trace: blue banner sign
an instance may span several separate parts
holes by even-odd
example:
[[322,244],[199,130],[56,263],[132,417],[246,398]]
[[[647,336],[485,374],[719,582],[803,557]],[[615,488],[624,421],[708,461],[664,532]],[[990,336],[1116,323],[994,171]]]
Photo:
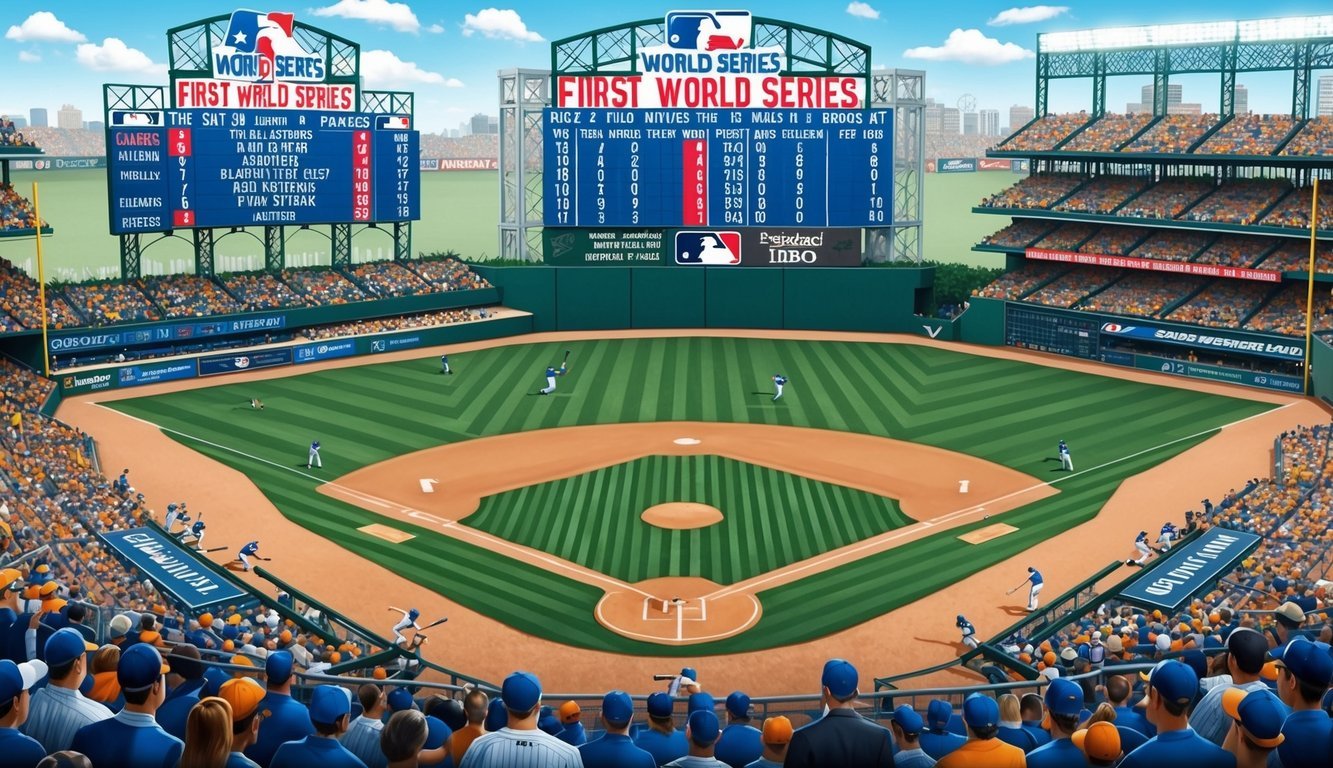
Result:
[[196,360],[189,360],[139,365],[134,365],[123,367],[118,370],[118,386],[123,387],[134,386],[196,377],[197,373]]
[[127,347],[158,342],[175,342],[207,337],[214,337],[281,329],[286,326],[287,316],[282,314],[248,316],[200,323],[166,323],[120,331],[78,332],[52,336],[48,346],[53,354],[74,353],[86,350]]
[[214,605],[235,604],[249,597],[246,592],[205,565],[191,552],[159,531],[151,528],[136,528],[127,530],[107,532],[99,535],[123,559],[128,561],[161,590],[167,592],[192,610]]
[[939,173],[965,173],[976,172],[978,168],[977,158],[939,158],[936,162],[936,171]]
[[294,362],[298,364],[352,356],[356,354],[356,344],[355,339],[345,339],[341,340],[307,344],[296,347],[295,352]]
[[233,373],[291,364],[293,357],[290,347],[276,350],[204,357],[198,358],[199,376],[205,376]]
[[370,352],[377,353],[391,351],[397,349],[404,349],[422,346],[422,339],[420,335],[413,335],[370,338]]
[[1213,528],[1192,541],[1176,546],[1165,557],[1166,562],[1161,562],[1128,585],[1120,594],[1121,598],[1138,606],[1173,611],[1197,593],[1210,588],[1216,580],[1257,546],[1261,538],[1257,534],[1223,528]]
[[1103,335],[1121,338],[1145,340],[1206,350],[1211,349],[1221,352],[1233,352],[1294,361],[1304,361],[1304,341],[1297,339],[1280,339],[1276,337],[1208,329],[1196,329],[1185,326],[1162,326],[1135,318],[1131,324],[1116,321],[1103,323],[1101,329]]

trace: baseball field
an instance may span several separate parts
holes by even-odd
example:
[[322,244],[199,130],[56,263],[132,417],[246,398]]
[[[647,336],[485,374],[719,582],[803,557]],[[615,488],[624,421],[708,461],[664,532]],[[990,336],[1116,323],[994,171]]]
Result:
[[[887,343],[844,334],[802,338],[701,336],[636,338],[480,343],[449,352],[455,375],[442,375],[437,356],[327,367],[103,403],[206,457],[198,472],[223,465],[247,475],[282,517],[423,588],[528,635],[593,651],[656,656],[729,654],[805,643],[848,628],[945,589],[1096,517],[1123,482],[1196,447],[1223,428],[1275,409],[1275,402],[1204,392],[917,343]],[[537,396],[547,364],[558,363],[568,350],[570,369],[551,396]],[[264,540],[269,520],[258,510],[245,512],[249,537]],[[300,568],[275,549],[272,571],[300,583]],[[1070,443],[1076,471],[1061,471],[1054,447],[1061,438]],[[675,505],[709,514],[654,518],[645,511]],[[310,440],[322,442],[323,468],[305,468]],[[779,372],[791,378],[783,397],[775,403],[770,378]],[[354,579],[358,558],[346,558],[334,571]],[[248,407],[254,396],[267,405],[261,412]],[[415,599],[395,594],[384,605]]]

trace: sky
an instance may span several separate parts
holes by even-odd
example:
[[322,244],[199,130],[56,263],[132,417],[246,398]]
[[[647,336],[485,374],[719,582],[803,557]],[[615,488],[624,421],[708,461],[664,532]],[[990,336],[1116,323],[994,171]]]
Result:
[[[131,4],[70,0],[28,0],[0,5],[0,114],[27,115],[30,107],[47,107],[53,125],[57,108],[68,103],[83,110],[85,120],[100,119],[102,82],[166,84],[167,28],[241,8],[294,12],[299,20],[361,43],[365,87],[415,91],[418,129],[433,132],[455,128],[474,113],[497,114],[497,71],[511,67],[550,68],[550,41],[623,22],[660,17],[675,6],[637,0],[568,0],[564,2],[508,2],[503,8],[457,0],[314,0],[313,5],[278,2],[272,5],[164,0],[138,0]],[[975,0],[857,0],[846,4],[829,0],[757,0],[747,6],[754,15],[782,19],[831,31],[871,45],[873,66],[926,70],[927,95],[951,106],[970,93],[979,108],[999,108],[1005,126],[1011,104],[1033,105],[1035,86],[1034,53],[1037,33],[1100,27],[1311,15],[1330,12],[1327,0],[1179,0],[1163,5],[1160,0],[1068,1],[1066,5],[1023,5]],[[1290,110],[1291,74],[1268,73],[1238,77],[1249,89],[1251,109],[1260,113]],[[1075,111],[1090,106],[1091,82],[1059,81],[1051,90],[1051,111]],[[1205,111],[1217,110],[1218,78],[1199,75],[1181,77],[1185,102],[1201,102]],[[1113,78],[1108,85],[1108,108],[1123,111],[1127,102],[1138,101],[1143,78]]]

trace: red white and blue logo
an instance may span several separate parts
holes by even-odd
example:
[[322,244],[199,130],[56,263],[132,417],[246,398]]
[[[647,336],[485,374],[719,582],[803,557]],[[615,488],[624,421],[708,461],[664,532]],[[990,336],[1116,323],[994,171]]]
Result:
[[680,231],[675,234],[675,260],[677,264],[732,266],[741,264],[741,234],[737,231]]
[[1101,329],[1103,333],[1118,334],[1126,334],[1131,333],[1135,330],[1135,326],[1126,326],[1115,323],[1104,323]]
[[751,47],[752,17],[749,11],[690,11],[671,11],[666,15],[665,24],[667,44],[672,49],[698,51],[718,51],[739,50]]
[[251,82],[295,81],[300,82],[322,82],[325,77],[324,58],[305,51],[294,35],[295,22],[293,13],[237,10],[231,14],[224,41],[213,49],[213,73],[215,78]]

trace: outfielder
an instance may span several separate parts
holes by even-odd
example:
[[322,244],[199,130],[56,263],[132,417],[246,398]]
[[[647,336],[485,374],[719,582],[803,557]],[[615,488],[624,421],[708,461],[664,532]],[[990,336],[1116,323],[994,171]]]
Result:
[[1136,559],[1130,559],[1126,561],[1126,565],[1134,565],[1143,566],[1151,555],[1151,548],[1148,542],[1148,535],[1146,531],[1140,531],[1135,540],[1134,545],[1140,556]]
[[392,628],[395,645],[404,645],[408,639],[400,632],[405,629],[411,628],[419,632],[423,628],[418,625],[416,621],[420,617],[420,612],[415,608],[404,610],[390,605],[387,610],[396,611],[402,614],[402,618]]
[[258,398],[251,398],[250,403],[250,407],[253,409],[264,410],[264,403]]
[[307,464],[307,468],[311,468],[312,464],[318,468],[322,468],[322,461],[320,455],[321,444],[318,440],[314,440],[310,445]]
[[1034,567],[1027,567],[1028,577],[1021,583],[1007,592],[1006,594],[1010,594],[1025,584],[1029,584],[1030,586],[1027,610],[1030,612],[1036,611],[1038,606],[1038,596],[1042,589],[1043,585],[1043,579],[1040,573]]
[[450,367],[447,354],[442,354],[440,359],[442,368],[441,373],[444,374],[452,374],[452,371]]
[[772,378],[776,391],[772,401],[777,400],[782,397],[784,385],[789,381],[786,377],[780,374],[775,374]]
[[247,571],[251,570],[249,559],[250,556],[256,556],[259,548],[259,542],[256,540],[245,544],[238,552],[237,558],[242,564],[243,570]]
[[1063,470],[1073,472],[1072,458],[1068,447],[1065,441],[1061,439],[1058,445],[1058,452]]
[[956,625],[960,630],[962,634],[962,642],[970,648],[974,649],[978,648],[978,642],[975,636],[976,632],[974,625],[970,622],[961,614],[957,616]]
[[563,362],[558,369],[550,366],[546,370],[545,376],[547,382],[547,386],[538,392],[542,395],[548,395],[552,393],[556,390],[556,377],[565,375],[567,372],[567,362]]

